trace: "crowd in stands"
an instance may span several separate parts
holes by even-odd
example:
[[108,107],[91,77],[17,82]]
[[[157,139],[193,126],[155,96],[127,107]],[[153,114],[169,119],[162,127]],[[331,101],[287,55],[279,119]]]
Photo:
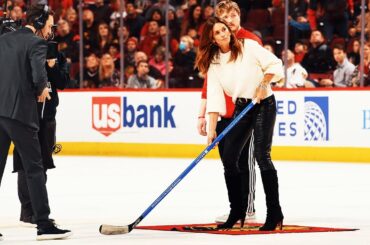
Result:
[[[139,0],[123,1],[126,6],[120,6],[122,0],[84,0],[82,17],[83,25],[83,36],[79,36],[78,0],[48,0],[49,4],[56,13],[55,20],[58,25],[55,36],[59,49],[67,58],[72,76],[77,83],[70,87],[79,87],[79,41],[83,40],[84,69],[82,88],[104,88],[108,87],[127,88],[164,88],[165,75],[169,73],[169,88],[202,88],[204,78],[194,68],[197,47],[206,19],[214,14],[213,1],[208,0],[170,0],[168,15],[169,28],[165,27],[166,0]],[[287,76],[285,80],[274,84],[278,87],[296,88],[305,87],[360,87],[360,66],[361,0],[289,0],[288,16],[289,22],[289,39],[284,41],[285,17],[285,0],[236,0],[241,9],[242,27],[251,30],[261,37],[265,47],[279,57],[286,57]],[[364,56],[364,86],[370,86],[370,11],[370,0],[366,4]],[[25,0],[7,0],[11,19],[18,20],[23,19],[26,9]],[[168,33],[169,61],[166,64],[166,37]],[[124,56],[122,61],[120,54],[120,40],[123,40]],[[124,68],[123,83],[121,82],[120,69],[122,63]],[[282,49],[287,40],[289,49],[285,54]],[[121,14],[124,20],[124,26],[120,27]]]

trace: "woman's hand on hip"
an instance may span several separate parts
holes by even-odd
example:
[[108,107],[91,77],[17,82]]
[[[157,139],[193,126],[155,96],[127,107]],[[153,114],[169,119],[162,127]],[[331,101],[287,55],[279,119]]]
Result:
[[259,86],[258,86],[255,93],[255,98],[254,98],[258,104],[259,103],[261,103],[259,102],[267,97],[267,88]]

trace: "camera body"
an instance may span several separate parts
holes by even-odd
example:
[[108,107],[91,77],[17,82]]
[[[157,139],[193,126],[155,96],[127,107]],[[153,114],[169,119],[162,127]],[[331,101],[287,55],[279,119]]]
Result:
[[58,55],[58,43],[54,41],[48,41],[48,44],[47,55],[46,59],[57,59]]

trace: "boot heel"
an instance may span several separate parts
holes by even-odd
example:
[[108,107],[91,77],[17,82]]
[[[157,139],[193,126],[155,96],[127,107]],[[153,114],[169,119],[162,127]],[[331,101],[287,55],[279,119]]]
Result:
[[272,231],[276,230],[276,227],[278,230],[282,230],[283,226],[283,218],[285,217],[278,218],[274,218],[270,216],[271,217],[267,217],[265,224],[261,227],[258,229],[261,231]]
[[244,215],[241,217],[240,222],[240,229],[242,229],[244,227],[245,221],[246,216],[244,212]]
[[281,229],[282,231],[283,225],[283,218],[280,222],[280,223],[277,224],[277,225],[280,231]]
[[240,220],[240,227],[242,228],[244,226],[245,218],[246,217],[245,212],[241,216],[239,212],[235,212],[231,211],[227,220],[225,223],[217,225],[217,229],[232,229],[235,224]]

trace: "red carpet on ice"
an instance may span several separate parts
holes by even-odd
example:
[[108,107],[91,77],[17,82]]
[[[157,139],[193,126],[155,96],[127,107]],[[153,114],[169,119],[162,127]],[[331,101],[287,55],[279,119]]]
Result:
[[284,225],[282,230],[268,231],[259,231],[258,229],[262,224],[257,223],[253,223],[245,224],[241,230],[237,223],[233,229],[223,230],[217,230],[216,228],[217,224],[213,223],[208,224],[196,224],[174,225],[169,225],[147,226],[140,226],[135,228],[140,229],[154,230],[169,231],[188,232],[201,233],[217,234],[232,235],[244,235],[265,234],[288,233],[296,233],[319,232],[329,232],[350,231],[354,231],[358,229],[340,228],[316,227],[306,226],[288,225]]

